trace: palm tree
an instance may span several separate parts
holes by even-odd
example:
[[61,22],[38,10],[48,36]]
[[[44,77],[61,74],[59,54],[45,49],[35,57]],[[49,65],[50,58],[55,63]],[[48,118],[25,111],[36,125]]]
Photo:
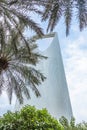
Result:
[[[31,29],[35,31],[37,35],[41,37],[43,35],[43,31],[35,21],[29,17],[29,15],[31,12],[39,14],[43,14],[42,13],[37,7],[37,6],[39,3],[34,0],[33,1],[33,2],[30,0],[31,1],[24,0],[26,1],[20,0],[1,0],[0,3],[0,94],[2,94],[3,90],[6,90],[9,98],[10,104],[12,100],[12,95],[14,92],[16,96],[20,103],[23,103],[23,99],[24,95],[28,98],[30,98],[29,88],[30,88],[35,92],[36,96],[40,96],[40,94],[37,88],[38,85],[42,83],[41,82],[45,80],[45,78],[42,73],[39,72],[39,70],[36,70],[35,67],[39,60],[45,58],[47,57],[45,57],[36,52],[36,48],[37,48],[36,44],[34,44],[35,40],[35,38],[27,39],[24,35],[24,31],[26,27]],[[28,84],[28,86],[25,85]]]
[[73,15],[77,14],[76,15],[76,19],[77,17],[79,22],[79,26],[80,30],[82,30],[87,26],[87,0],[1,0],[0,3],[0,24],[5,30],[5,32],[8,36],[8,34],[12,36],[11,31],[13,28],[17,30],[20,34],[23,40],[26,42],[26,40],[24,40],[23,32],[20,32],[19,24],[20,25],[21,25],[28,28],[28,27],[33,30],[40,36],[44,35],[42,30],[39,26],[35,21],[36,20],[31,19],[32,15],[35,14],[35,13],[40,15],[41,17],[42,15],[42,21],[48,21],[48,25],[47,30],[53,31],[54,28],[61,18],[63,16],[65,20],[66,30],[66,35],[70,34],[69,33],[69,31],[73,17]]
[[22,24],[23,24],[27,27],[28,27],[33,30],[39,35],[41,36],[43,34],[42,30],[34,20],[33,19],[32,20],[30,16],[31,12],[34,13],[41,14],[42,12],[36,7],[34,6],[38,4],[34,3],[32,3],[36,0],[31,1],[31,0],[29,2],[25,0],[26,1],[20,0],[0,0],[0,20],[1,18],[0,23],[0,25],[3,25],[5,29],[9,31],[13,28],[18,29],[18,27],[17,27],[19,23]]
[[[29,54],[28,47],[27,49],[24,43],[23,45],[23,42],[15,31],[13,29],[14,37],[12,37],[8,38],[8,40],[6,39],[8,41],[5,41],[5,37],[4,33],[3,32],[3,37],[1,37],[0,41],[2,41],[6,43],[6,44],[1,44],[0,49],[0,93],[1,95],[3,91],[5,91],[7,92],[10,103],[11,103],[12,99],[12,94],[14,93],[21,104],[22,102],[23,104],[23,99],[24,95],[28,98],[30,98],[30,92],[29,94],[30,87],[35,93],[35,94],[37,97],[41,95],[40,94],[37,88],[45,79],[45,78],[42,73],[39,72],[39,70],[36,70],[35,67],[39,60],[45,58],[45,57],[36,52],[37,45],[34,42],[33,38],[29,39],[26,39],[27,42],[30,48],[30,56]],[[17,43],[17,47],[15,50],[13,46],[14,42]],[[15,41],[14,39],[15,36]],[[26,85],[27,84],[29,85]]]
[[[31,29],[35,32],[36,32],[37,35],[42,36],[43,34],[42,28],[31,18],[31,13],[34,14],[32,13],[36,14],[35,13],[39,15],[42,14],[42,13],[38,7],[37,6],[38,3],[34,3],[35,0],[31,1],[31,0],[30,1],[24,0],[26,1],[20,0],[0,0],[0,33],[6,32],[5,33],[6,37],[11,36],[9,37],[14,37],[14,39],[15,39],[13,31],[14,29],[17,33],[19,37],[20,34],[21,39],[24,43],[26,46],[27,47],[29,48],[28,44],[24,35],[23,36],[25,28],[27,28]],[[7,44],[2,42],[1,42],[0,44]],[[3,37],[3,34],[1,34],[1,37]]]
[[78,17],[80,31],[82,31],[86,26],[87,28],[87,0],[48,0],[43,3],[47,3],[44,5],[44,9],[42,17],[42,21],[46,21],[46,20],[48,21],[48,25],[47,30],[48,32],[48,30],[53,31],[54,28],[61,18],[63,16],[65,20],[66,30],[66,35],[70,34],[69,33],[69,31],[73,17],[73,15],[76,15],[76,20]]

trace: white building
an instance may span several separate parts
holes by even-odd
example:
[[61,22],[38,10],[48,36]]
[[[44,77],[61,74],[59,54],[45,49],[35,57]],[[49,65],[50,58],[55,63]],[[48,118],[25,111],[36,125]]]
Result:
[[[68,119],[70,119],[72,116],[72,110],[70,101],[69,94],[67,86],[65,74],[63,64],[61,55],[60,48],[57,35],[55,32],[54,34],[50,36],[54,36],[52,43],[50,45],[42,54],[48,57],[48,59],[46,60],[42,60],[38,66],[38,67],[43,73],[47,78],[43,84],[39,87],[40,94],[41,92],[41,96],[40,98],[36,98],[32,91],[31,94],[32,92],[31,96],[32,95],[30,100],[25,100],[23,105],[28,104],[36,106],[36,108],[40,109],[43,108],[47,108],[50,114],[58,119],[59,118],[62,116],[64,116]],[[16,110],[17,109],[23,106],[20,106],[17,102],[16,106]],[[48,34],[47,38],[49,36]]]

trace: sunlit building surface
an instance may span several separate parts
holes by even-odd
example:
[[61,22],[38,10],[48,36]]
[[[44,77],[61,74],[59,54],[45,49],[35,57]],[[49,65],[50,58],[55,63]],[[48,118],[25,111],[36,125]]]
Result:
[[48,59],[46,60],[42,60],[39,64],[37,68],[43,72],[43,73],[47,78],[43,84],[38,87],[39,90],[41,94],[41,97],[37,98],[36,97],[32,91],[31,92],[31,99],[29,100],[25,99],[24,103],[23,105],[19,105],[17,101],[16,103],[16,110],[20,109],[23,106],[27,104],[37,106],[35,107],[39,109],[43,108],[47,108],[47,109],[51,115],[57,118],[57,119],[61,117],[61,116],[65,116],[68,120],[69,119],[72,117],[72,110],[69,95],[68,89],[67,85],[66,80],[64,69],[61,55],[60,48],[57,35],[58,34],[54,33],[54,37],[50,45],[42,54],[48,57]]

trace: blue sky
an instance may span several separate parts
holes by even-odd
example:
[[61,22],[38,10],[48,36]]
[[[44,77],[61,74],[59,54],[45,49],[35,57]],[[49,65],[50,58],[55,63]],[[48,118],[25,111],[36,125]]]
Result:
[[[58,33],[59,41],[61,49],[61,53],[62,53],[63,60],[66,76],[68,87],[70,95],[71,102],[73,111],[73,113],[78,123],[79,122],[83,120],[87,121],[87,28],[80,32],[76,21],[73,21],[73,23],[71,27],[70,34],[67,38],[65,34],[65,29],[64,22],[61,20],[59,24],[55,27],[54,31]],[[8,99],[6,93],[4,92],[2,96],[1,94],[0,101],[0,116],[8,110],[14,110],[15,101],[16,101],[15,97],[13,96],[14,101],[13,99],[12,105],[9,105]],[[41,50],[44,50],[48,45],[42,43],[38,45]],[[32,32],[28,32],[26,33],[30,38],[31,33]],[[46,23],[44,23],[43,26],[44,29],[46,27]],[[37,21],[38,22],[39,22],[38,18]]]
[[[87,28],[85,29],[83,30],[85,31],[80,32],[78,26],[76,25],[78,24],[74,22],[74,23],[71,27],[70,35],[67,37],[65,37],[63,26],[64,25],[60,23],[60,26],[58,26],[59,29],[61,26],[61,30],[62,31],[58,32],[59,40],[61,48],[61,49],[65,70],[68,86],[69,91],[70,95],[71,101],[73,112],[74,115],[77,121],[78,122],[83,120],[87,121]],[[57,26],[56,29],[57,30]]]

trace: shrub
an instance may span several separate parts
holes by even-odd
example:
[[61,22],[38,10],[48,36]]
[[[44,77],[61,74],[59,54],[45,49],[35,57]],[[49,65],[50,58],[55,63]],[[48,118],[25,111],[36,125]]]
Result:
[[0,118],[0,130],[63,130],[63,128],[57,120],[50,115],[46,109],[38,110],[33,106],[26,106],[24,107],[18,112],[13,113],[11,112],[10,111],[3,115],[4,116]]
[[87,130],[87,123],[85,122],[84,122],[77,124],[75,122],[75,118],[72,117],[70,121],[70,123],[65,117],[61,117],[59,120],[59,121],[63,127],[64,129],[65,130]]

